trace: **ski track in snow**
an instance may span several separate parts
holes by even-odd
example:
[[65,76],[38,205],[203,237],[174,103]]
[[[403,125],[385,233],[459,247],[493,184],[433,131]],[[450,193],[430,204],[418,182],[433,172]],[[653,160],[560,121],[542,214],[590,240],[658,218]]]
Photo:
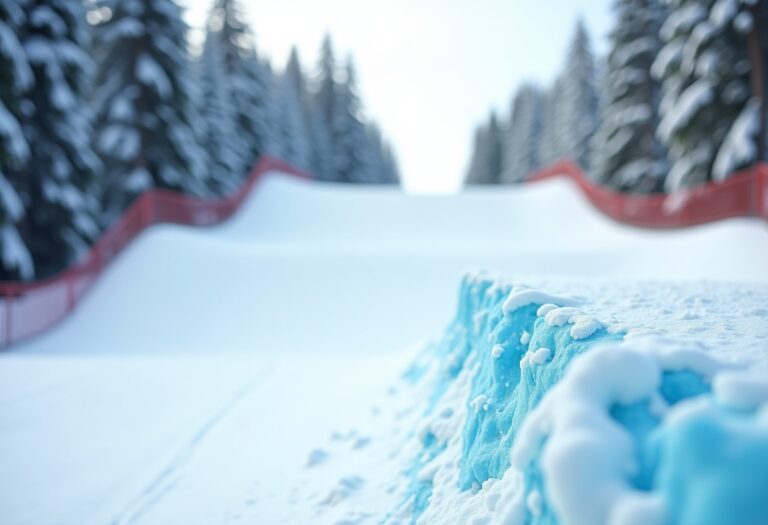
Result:
[[247,397],[252,394],[268,375],[269,369],[262,369],[254,380],[242,386],[217,410],[204,420],[191,437],[173,456],[161,472],[151,480],[134,500],[115,518],[109,522],[114,525],[128,525],[139,522],[143,516],[155,506],[167,494],[177,485],[183,475],[183,469],[192,457],[211,430],[225,418],[238,405]]

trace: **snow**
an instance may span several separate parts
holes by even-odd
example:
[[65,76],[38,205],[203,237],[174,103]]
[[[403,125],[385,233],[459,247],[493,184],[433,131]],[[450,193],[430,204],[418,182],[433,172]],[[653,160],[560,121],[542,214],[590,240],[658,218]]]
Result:
[[477,413],[481,410],[487,411],[489,407],[488,404],[488,397],[485,395],[478,395],[471,401],[469,406]]
[[21,159],[25,159],[29,154],[29,149],[22,133],[19,125],[15,118],[10,114],[5,106],[0,101],[0,139],[2,139],[4,146],[12,157],[8,162],[17,162]]
[[143,53],[137,59],[135,72],[137,79],[146,85],[154,89],[158,96],[162,99],[167,99],[171,94],[172,89],[170,81],[164,70],[160,66],[150,55]]
[[524,306],[532,304],[555,304],[565,306],[576,304],[579,302],[574,299],[563,297],[557,297],[538,290],[513,290],[504,302],[503,307],[504,312],[508,313]]
[[34,26],[38,28],[46,28],[55,38],[66,34],[66,26],[64,22],[50,6],[42,5],[34,8],[31,12],[29,22]]
[[757,374],[743,371],[734,371],[721,374],[714,379],[713,391],[718,401],[728,407],[740,410],[753,410],[764,404],[768,404],[768,378]]
[[666,19],[661,29],[660,33],[663,39],[671,41],[677,32],[684,32],[692,28],[698,23],[706,18],[707,14],[706,9],[702,4],[692,3],[673,10]]
[[[703,413],[678,411],[689,402],[673,398],[708,386],[700,377],[713,377],[714,396],[732,403],[765,404],[754,381],[720,376],[737,362],[760,377],[768,369],[766,311],[768,299],[768,230],[763,223],[746,217],[681,231],[653,232],[622,226],[597,214],[570,182],[553,180],[528,187],[499,188],[443,197],[407,196],[394,189],[318,185],[273,174],[264,179],[234,218],[218,228],[154,227],[127,248],[71,317],[50,332],[0,354],[0,465],[0,509],[12,523],[337,523],[410,522],[416,512],[422,522],[525,519],[528,513],[551,517],[554,502],[570,509],[573,496],[565,486],[555,497],[543,483],[549,469],[565,468],[557,451],[583,445],[555,438],[553,451],[530,471],[542,473],[536,486],[514,467],[510,453],[524,424],[531,441],[580,421],[554,411],[550,430],[525,421],[542,420],[558,385],[583,402],[584,413],[601,424],[583,429],[589,440],[604,440],[617,464],[583,456],[591,471],[569,470],[569,476],[596,483],[594,494],[605,494],[612,480],[621,488],[614,502],[592,501],[592,512],[659,513],[686,475],[685,467],[665,463],[664,485],[647,498],[638,497],[628,473],[636,445],[648,443],[612,417],[604,403],[650,397],[663,445],[701,469],[699,450],[684,451],[699,417],[750,447],[759,447],[758,415],[744,414],[730,422],[718,400]],[[500,271],[505,280],[475,274],[464,282],[457,310],[455,292],[462,275],[473,266]],[[742,461],[723,452],[712,461],[726,470]],[[521,373],[520,362],[530,351],[536,364]],[[707,487],[693,487],[681,499],[701,497]],[[423,339],[440,335],[453,317],[443,338],[430,344]],[[583,376],[571,374],[582,358]],[[758,468],[748,478],[760,482]]]
[[660,123],[658,129],[659,136],[668,140],[676,130],[686,125],[698,109],[711,101],[713,96],[713,89],[708,80],[698,80],[683,91],[680,95],[679,100],[679,104],[668,112],[665,112],[665,116]]
[[710,16],[709,20],[718,27],[724,27],[729,22],[733,20],[738,12],[739,4],[739,0],[717,0],[710,10]]
[[755,160],[757,156],[756,138],[759,128],[760,103],[756,98],[748,102],[732,125],[719,149],[713,165],[712,175],[714,180],[722,181],[739,168],[749,164]]
[[27,249],[25,244],[21,239],[16,228],[5,224],[0,230],[1,244],[4,247],[0,253],[5,268],[16,269],[19,275],[22,279],[30,279],[34,275],[32,258]]
[[5,176],[4,177],[0,171],[0,202],[2,209],[7,216],[13,221],[17,221],[24,215],[24,207],[18,195],[12,185],[8,181]]
[[543,364],[551,357],[552,353],[550,349],[546,348],[539,348],[534,352],[528,351],[520,362],[520,369],[524,368],[527,366],[534,366]]
[[12,70],[11,78],[16,79],[17,85],[13,87],[20,91],[26,89],[31,84],[33,77],[29,64],[21,57],[24,57],[24,52],[16,34],[5,22],[0,25],[0,55],[11,58],[10,66]]
[[733,22],[735,28],[740,32],[744,34],[749,33],[752,29],[754,23],[752,15],[748,12],[740,12],[735,18]]
[[672,65],[678,62],[681,58],[684,46],[684,42],[678,39],[666,44],[658,53],[652,65],[651,70],[652,75],[657,78],[661,78]]

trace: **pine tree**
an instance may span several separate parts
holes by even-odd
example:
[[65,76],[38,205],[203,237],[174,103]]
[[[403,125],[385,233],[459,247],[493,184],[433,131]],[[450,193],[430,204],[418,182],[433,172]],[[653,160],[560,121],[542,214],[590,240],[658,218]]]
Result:
[[599,182],[620,190],[645,193],[661,190],[663,179],[667,170],[665,149],[656,137],[655,132],[659,117],[660,83],[651,76],[651,66],[662,45],[658,33],[666,13],[659,0],[617,0],[613,6],[617,19],[611,37],[612,46],[607,62],[607,73],[603,84],[604,104],[600,126],[593,140],[592,176]]
[[247,165],[252,166],[261,155],[267,152],[272,147],[274,139],[273,123],[272,88],[270,72],[259,59],[254,46],[254,38],[251,29],[245,21],[241,11],[241,3],[237,0],[216,0],[209,15],[209,37],[218,39],[222,54],[224,76],[230,84],[230,91],[237,113],[237,130],[248,143],[249,154],[246,160]]
[[661,121],[658,130],[659,137],[668,148],[671,167],[664,186],[669,191],[698,184],[708,180],[725,178],[729,173],[750,163],[758,156],[754,141],[759,128],[757,100],[750,102],[750,63],[747,54],[747,36],[755,23],[749,9],[751,3],[738,0],[669,0],[670,14],[660,30],[666,43],[653,64],[653,74],[662,81]]
[[521,182],[534,171],[540,167],[539,150],[539,145],[541,141],[543,114],[543,96],[539,88],[533,85],[528,84],[522,86],[517,93],[513,102],[510,120],[503,138],[501,181],[507,183]]
[[24,95],[31,86],[33,81],[32,71],[23,48],[17,37],[26,20],[26,2],[17,0],[0,0],[0,76],[3,80],[0,84],[0,280],[32,279],[34,272],[32,260],[28,250],[18,231],[25,214],[24,204],[16,188],[20,181],[11,174],[10,170],[18,171],[29,160],[29,146],[22,131],[20,122],[23,118]]
[[224,72],[222,53],[219,39],[212,37],[209,32],[206,38],[202,55],[199,64],[199,81],[201,92],[199,110],[204,126],[204,145],[208,152],[209,183],[214,194],[227,194],[238,188],[244,174],[249,168],[247,159],[251,157],[248,143],[237,129],[237,111],[235,107],[230,84]]
[[361,110],[361,104],[357,89],[356,71],[350,58],[345,69],[345,79],[336,86],[335,93],[336,97],[332,117],[333,163],[334,172],[338,181],[360,183],[373,182],[373,167],[371,163],[371,149],[365,126],[360,116]]
[[565,153],[565,147],[563,143],[563,128],[565,128],[563,121],[562,104],[563,98],[564,82],[562,78],[558,77],[555,81],[550,89],[545,92],[541,103],[543,107],[543,116],[541,134],[538,156],[540,165],[544,167],[551,165],[564,159]]
[[91,147],[92,129],[85,97],[93,65],[86,51],[89,35],[85,19],[85,10],[80,0],[31,0],[26,5],[27,18],[19,33],[33,74],[33,82],[25,96],[21,125],[30,151],[29,159],[18,171],[15,180],[24,182],[23,192],[27,212],[22,225],[22,231],[34,261],[37,277],[46,276],[75,261],[99,232],[95,218],[98,211],[98,202],[94,193],[95,176],[100,167],[98,160]]
[[333,145],[331,141],[330,131],[326,125],[322,111],[314,102],[308,109],[308,132],[310,139],[310,158],[311,172],[315,180],[330,181],[334,180],[333,165],[332,166],[333,154]]
[[98,6],[111,12],[112,16],[95,27],[96,48],[99,52],[99,70],[97,79],[96,106],[98,110],[96,146],[105,164],[104,198],[108,221],[113,219],[142,191],[151,187],[161,187],[197,194],[206,193],[206,154],[199,142],[194,90],[191,85],[191,66],[186,43],[187,26],[182,20],[180,7],[171,0],[99,0]]
[[332,43],[330,36],[326,35],[322,44],[315,90],[312,99],[312,106],[309,117],[310,124],[309,128],[311,140],[313,146],[312,157],[313,172],[318,180],[337,180],[334,170],[334,147],[332,134],[336,101],[337,97],[336,64]]
[[368,140],[370,144],[371,159],[370,164],[372,168],[371,182],[377,184],[399,184],[400,180],[399,170],[396,159],[391,147],[384,138],[379,127],[374,124],[367,124]]
[[304,81],[296,50],[293,48],[286,69],[275,85],[278,114],[278,125],[276,131],[278,147],[275,154],[290,164],[303,170],[310,170],[311,154],[309,142],[308,124],[305,106],[306,95],[304,89]]
[[496,114],[492,113],[488,122],[476,130],[473,151],[468,171],[465,178],[466,184],[498,184],[500,180],[502,164],[502,134],[498,124]]
[[556,92],[558,97],[555,134],[558,153],[585,168],[589,166],[590,142],[597,126],[598,98],[596,88],[595,65],[588,34],[583,22],[579,20],[576,27],[576,32],[570,47],[563,76]]

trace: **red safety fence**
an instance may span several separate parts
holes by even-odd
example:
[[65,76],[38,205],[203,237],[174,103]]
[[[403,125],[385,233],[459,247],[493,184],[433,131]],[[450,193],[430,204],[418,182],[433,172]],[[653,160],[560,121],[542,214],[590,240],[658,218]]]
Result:
[[598,185],[589,179],[574,162],[564,161],[534,173],[528,180],[532,182],[555,178],[566,178],[574,182],[595,207],[608,216],[620,222],[630,225],[653,228],[676,228],[692,226],[732,217],[755,216],[768,220],[768,164],[762,163],[736,173],[721,182],[708,183],[669,194],[636,195],[617,192]]
[[7,346],[45,331],[72,312],[108,265],[144,230],[153,224],[168,223],[205,226],[219,224],[233,215],[248,195],[255,184],[268,172],[277,171],[305,178],[306,174],[276,159],[265,157],[255,167],[241,188],[229,196],[209,200],[205,200],[162,189],[153,189],[145,192],[132,203],[127,210],[94,244],[86,255],[76,264],[52,277],[33,282],[0,282],[0,345]]

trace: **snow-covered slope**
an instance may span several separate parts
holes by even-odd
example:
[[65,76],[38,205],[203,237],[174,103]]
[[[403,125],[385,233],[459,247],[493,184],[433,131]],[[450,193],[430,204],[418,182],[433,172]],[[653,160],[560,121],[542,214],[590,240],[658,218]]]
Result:
[[[489,269],[528,285],[583,298],[585,312],[607,323],[708,341],[724,359],[759,358],[768,338],[768,228],[758,220],[732,220],[683,231],[653,232],[626,227],[603,219],[566,181],[549,181],[532,187],[473,191],[452,197],[406,196],[391,189],[317,185],[277,175],[267,177],[233,219],[221,227],[202,229],[168,226],[152,228],[127,249],[71,318],[49,333],[0,356],[0,514],[20,523],[208,523],[247,518],[259,523],[331,521],[363,508],[384,512],[393,510],[382,484],[398,480],[397,463],[380,461],[379,453],[396,442],[383,440],[397,396],[385,393],[420,348],[411,345],[439,335],[453,315],[460,278],[469,269]],[[399,431],[409,432],[405,417]]]

